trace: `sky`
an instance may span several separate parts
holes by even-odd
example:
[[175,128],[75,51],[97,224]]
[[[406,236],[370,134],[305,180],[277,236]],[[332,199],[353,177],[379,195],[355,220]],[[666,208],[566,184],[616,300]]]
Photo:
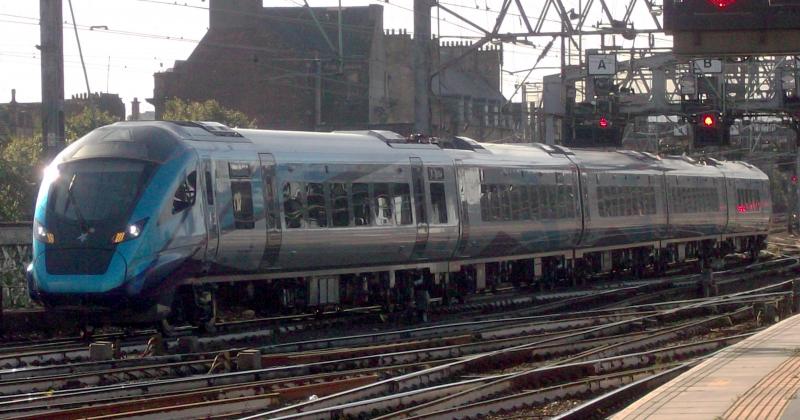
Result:
[[[120,94],[130,114],[130,103],[136,96],[142,103],[142,111],[153,110],[143,99],[153,95],[153,74],[171,68],[175,60],[187,59],[208,28],[208,0],[71,0],[85,62],[91,91]],[[10,102],[12,88],[17,90],[17,102],[38,102],[41,98],[41,79],[39,52],[36,47],[39,43],[39,0],[0,0],[0,103]],[[532,67],[549,38],[530,38],[534,46],[504,44],[503,91],[507,98],[515,91],[515,85],[523,80],[525,73],[509,73]],[[68,0],[63,0],[65,97],[85,93],[86,89]],[[381,4],[384,8],[384,29],[413,29],[413,0],[342,0],[342,7]],[[441,0],[442,4],[488,30],[494,25],[503,0]],[[460,37],[469,39],[481,35],[478,30],[446,13],[433,8],[432,31],[442,37]],[[558,72],[560,48],[558,41],[538,66],[544,70],[534,72],[528,81],[540,81],[543,75]],[[500,32],[516,32],[524,30],[523,21],[516,6],[512,6]],[[653,24],[643,0],[639,0],[633,16],[637,28],[652,28]],[[534,26],[544,0],[522,0],[526,13]],[[302,0],[263,0],[264,7],[297,7],[303,5]],[[606,0],[613,15],[621,17],[629,0]],[[606,20],[597,1],[586,24]],[[558,30],[560,24],[552,11],[544,23],[544,30]],[[307,0],[312,7],[337,6],[337,0]],[[566,9],[579,7],[586,0],[564,0]],[[669,37],[657,35],[656,46],[670,46]],[[599,37],[586,37],[583,46],[599,45]],[[647,37],[638,37],[633,46],[646,47]],[[632,44],[618,36],[616,42],[629,48]]]

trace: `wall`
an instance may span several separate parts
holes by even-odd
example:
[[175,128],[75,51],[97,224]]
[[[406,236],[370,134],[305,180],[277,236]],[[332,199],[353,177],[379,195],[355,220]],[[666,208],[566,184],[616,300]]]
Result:
[[3,308],[21,308],[33,306],[28,297],[25,276],[25,270],[31,259],[31,225],[26,223],[0,224],[0,286],[2,286],[3,300]]

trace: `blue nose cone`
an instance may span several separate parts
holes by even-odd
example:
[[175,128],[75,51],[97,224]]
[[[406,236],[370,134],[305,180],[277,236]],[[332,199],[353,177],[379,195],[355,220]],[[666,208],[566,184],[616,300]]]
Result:
[[[111,253],[106,270],[88,270],[84,267],[74,265],[81,261],[85,262],[86,258],[68,261],[62,260],[66,258],[74,259],[72,252],[65,252],[61,250],[48,250],[36,255],[28,273],[29,281],[29,289],[47,293],[103,293],[119,287],[125,282],[127,270],[127,263],[124,257],[117,251],[106,251]],[[88,249],[73,250],[80,254],[91,254],[94,250]]]

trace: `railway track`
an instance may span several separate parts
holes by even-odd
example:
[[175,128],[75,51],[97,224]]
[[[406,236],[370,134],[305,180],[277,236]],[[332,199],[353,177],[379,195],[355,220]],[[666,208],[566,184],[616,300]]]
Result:
[[[93,360],[86,343],[75,339],[41,340],[26,348],[24,342],[5,343],[0,350],[0,418],[71,418],[133,416],[148,418],[245,417],[329,418],[332,414],[372,417],[424,417],[478,415],[536,410],[553,398],[571,399],[575,411],[597,399],[596,404],[614,406],[612,399],[599,399],[607,391],[645,389],[645,379],[660,377],[741,338],[795,309],[799,282],[788,275],[798,267],[796,258],[783,259],[714,273],[713,289],[703,285],[707,276],[693,275],[601,285],[583,292],[540,292],[517,295],[501,292],[434,313],[433,322],[419,327],[383,322],[372,312],[352,313],[344,323],[370,318],[370,322],[342,327],[333,319],[295,316],[277,328],[275,320],[235,321],[219,335],[162,340],[157,350],[141,336],[128,337],[112,334],[98,338],[119,343],[108,360]],[[634,391],[620,393],[630,398]]]

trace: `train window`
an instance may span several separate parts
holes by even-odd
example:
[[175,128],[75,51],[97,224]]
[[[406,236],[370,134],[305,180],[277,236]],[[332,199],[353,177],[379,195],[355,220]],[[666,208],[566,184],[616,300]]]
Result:
[[173,206],[172,213],[175,214],[191,207],[195,203],[196,197],[196,178],[197,176],[196,171],[192,171],[181,183],[178,187],[173,198]]
[[489,213],[490,215],[489,192],[489,187],[485,184],[481,184],[481,196],[480,200],[481,208],[481,221],[490,221]]
[[499,198],[499,185],[489,185],[489,203],[491,207],[490,220],[495,221],[499,221],[501,218],[501,206]]
[[229,174],[230,178],[250,178],[250,165],[246,162],[228,162],[229,170]]
[[308,214],[308,227],[312,228],[328,226],[326,206],[325,205],[325,197],[324,184],[318,183],[308,183],[306,186],[307,210]]
[[511,215],[511,220],[520,220],[521,201],[519,192],[521,187],[512,185],[509,188],[509,196]]
[[433,214],[432,215],[432,222],[435,223],[444,224],[448,222],[445,188],[444,183],[435,182],[429,184],[430,197]]
[[520,220],[531,220],[531,204],[529,194],[529,188],[524,185],[518,185],[514,187],[517,189],[519,195],[520,215],[519,214]]
[[634,201],[633,191],[632,187],[623,187],[624,207],[624,216],[632,216],[635,214],[634,211],[635,210],[634,205],[635,199]]
[[528,186],[528,190],[531,207],[530,214],[531,219],[536,220],[541,219],[540,212],[540,200],[539,189],[537,185]]
[[392,225],[392,217],[391,198],[389,188],[389,184],[383,183],[376,183],[374,186],[375,209],[376,215],[375,221],[376,225]]
[[305,227],[304,213],[305,203],[305,199],[303,191],[303,184],[298,182],[291,182],[284,184],[283,190],[284,212],[286,226],[288,229],[301,228]]
[[392,186],[392,198],[395,220],[396,225],[408,225],[413,223],[413,220],[411,212],[411,201],[409,184],[401,183],[394,183]]
[[250,180],[231,180],[231,193],[234,218],[234,225],[236,229],[255,229],[253,213],[252,189]]
[[352,197],[354,221],[355,226],[368,226],[372,224],[372,218],[371,203],[369,189],[369,184],[361,183],[354,183],[352,186]]
[[500,220],[507,221],[511,220],[511,206],[510,193],[511,193],[509,185],[499,185],[498,188],[498,197],[500,201]]
[[575,218],[575,188],[571,185],[562,185],[561,187],[564,193],[564,212],[562,217],[569,219]]
[[207,205],[214,206],[214,192],[212,180],[212,176],[210,171],[205,171],[205,185],[207,201]]
[[329,194],[331,206],[331,223],[332,227],[346,227],[350,225],[350,221],[349,210],[350,206],[348,196],[348,184],[340,183],[331,183],[329,186]]
[[557,208],[556,218],[564,218],[571,217],[567,215],[569,198],[568,195],[567,186],[563,185],[559,185],[556,187],[558,191],[558,200],[559,200]]

